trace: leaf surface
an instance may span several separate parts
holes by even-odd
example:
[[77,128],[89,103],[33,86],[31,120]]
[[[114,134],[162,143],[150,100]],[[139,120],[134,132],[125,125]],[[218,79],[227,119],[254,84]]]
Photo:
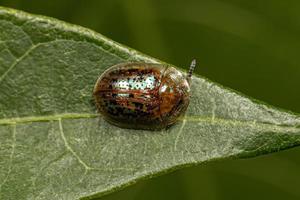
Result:
[[147,131],[123,129],[110,125],[97,115],[92,96],[93,87],[99,75],[109,67],[117,63],[133,61],[150,62],[161,62],[115,42],[93,31],[50,18],[28,14],[23,12],[0,7],[0,199],[73,199],[98,197],[131,184],[140,179],[157,175],[184,166],[220,159],[247,157],[286,149],[300,144],[300,119],[299,115],[277,109],[237,93],[197,75],[193,77],[191,102],[185,117],[178,123],[167,130],[159,131]]

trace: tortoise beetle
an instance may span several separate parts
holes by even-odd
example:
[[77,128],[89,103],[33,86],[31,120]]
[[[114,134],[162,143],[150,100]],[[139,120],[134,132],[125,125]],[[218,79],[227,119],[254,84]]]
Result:
[[197,63],[193,59],[188,73],[185,77],[180,71],[169,65],[149,63],[123,63],[115,65],[106,70],[98,79],[95,85],[93,93],[98,111],[103,115],[105,120],[117,126],[124,128],[140,129],[157,130],[166,128],[175,123],[185,112],[189,104],[190,96],[190,84],[192,74]]

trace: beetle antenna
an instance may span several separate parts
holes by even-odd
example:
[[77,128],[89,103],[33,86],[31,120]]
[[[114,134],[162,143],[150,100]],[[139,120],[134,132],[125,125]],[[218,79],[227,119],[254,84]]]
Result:
[[187,76],[187,79],[189,83],[190,83],[192,75],[196,66],[196,59],[193,59],[190,66]]

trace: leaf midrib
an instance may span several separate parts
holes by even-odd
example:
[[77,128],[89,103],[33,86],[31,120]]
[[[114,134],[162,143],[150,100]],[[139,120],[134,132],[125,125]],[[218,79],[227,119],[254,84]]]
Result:
[[[296,132],[300,132],[300,127],[274,124],[263,122],[257,121],[243,120],[229,119],[212,117],[198,116],[186,116],[179,119],[179,121],[204,123],[222,125],[227,126],[225,125],[230,125],[238,127],[243,126],[252,126],[277,130],[286,131]],[[59,114],[40,116],[30,116],[24,117],[8,118],[4,118],[0,119],[0,125],[12,125],[28,123],[57,121],[68,119],[91,119],[102,116],[95,113],[65,113],[63,114]]]

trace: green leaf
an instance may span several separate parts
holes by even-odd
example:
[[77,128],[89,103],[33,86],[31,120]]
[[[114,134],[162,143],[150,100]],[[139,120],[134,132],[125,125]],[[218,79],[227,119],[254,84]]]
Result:
[[99,75],[107,68],[117,63],[133,61],[155,62],[159,61],[114,42],[99,34],[81,27],[68,24],[54,19],[28,14],[23,12],[0,7],[0,199],[73,199],[98,197],[132,184],[141,179],[147,178],[185,166],[220,159],[248,157],[289,148],[300,144],[300,119],[299,115],[277,109],[252,99],[198,76],[193,77],[191,103],[185,117],[178,123],[167,130],[159,131],[147,131],[123,129],[110,125],[97,115],[92,96],[93,87]]

